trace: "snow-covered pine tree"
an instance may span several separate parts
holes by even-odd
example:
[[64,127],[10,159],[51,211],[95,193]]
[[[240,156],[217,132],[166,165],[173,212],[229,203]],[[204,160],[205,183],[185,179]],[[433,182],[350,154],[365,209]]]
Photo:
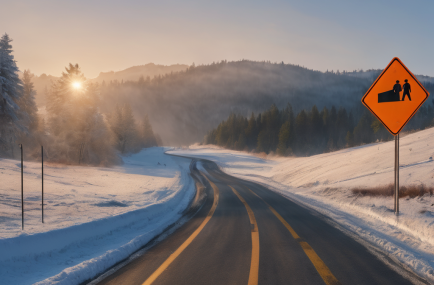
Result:
[[36,106],[35,98],[36,92],[32,80],[33,76],[29,70],[25,70],[22,77],[23,89],[21,98],[17,102],[21,112],[19,119],[24,126],[28,132],[20,132],[18,139],[19,142],[22,143],[26,151],[25,150],[24,154],[26,158],[40,158],[40,146],[44,144],[44,132],[41,130],[40,125],[37,104]]
[[17,104],[22,95],[22,83],[18,75],[19,70],[14,59],[12,47],[11,43],[12,41],[8,34],[4,34],[0,39],[0,155],[4,155],[13,156],[17,143],[16,139],[20,131],[26,131],[19,119],[21,117],[23,117]]
[[36,92],[34,88],[34,85],[32,81],[33,76],[29,70],[24,70],[22,81],[23,85],[23,94],[19,101],[17,102],[19,107],[23,114],[27,115],[21,119],[23,123],[28,129],[30,133],[35,132],[38,126],[38,109],[35,102],[35,98]]
[[84,164],[111,164],[119,162],[120,160],[112,146],[110,134],[101,114],[98,109],[99,101],[99,87],[95,84],[88,84],[78,65],[74,65],[70,64],[59,80],[53,83],[47,97],[47,121],[49,136],[49,144],[48,155],[49,159],[60,162]]
[[125,104],[121,109],[122,115],[122,120],[121,124],[123,131],[123,140],[121,144],[121,149],[120,149],[122,153],[127,153],[136,152],[140,150],[138,143],[139,142],[138,137],[137,125],[135,120],[131,106],[129,104]]
[[121,107],[117,105],[116,109],[112,113],[108,114],[107,118],[109,122],[110,127],[113,133],[116,147],[121,153],[127,153],[136,152],[140,150],[140,146],[138,134],[137,127],[133,114],[132,110],[130,105],[126,104]]
[[153,131],[147,115],[145,115],[143,120],[142,123],[141,129],[142,133],[142,139],[144,147],[150,147],[157,146],[157,141]]
[[[72,114],[74,107],[72,103],[75,96],[86,91],[86,81],[84,76],[81,72],[78,64],[74,65],[70,64],[62,74],[61,78],[55,82],[53,82],[47,95],[47,101],[46,105],[48,118],[47,122],[51,133],[58,136],[65,131],[63,127],[73,119]],[[74,82],[80,82],[81,86],[81,90],[76,90],[72,87]]]

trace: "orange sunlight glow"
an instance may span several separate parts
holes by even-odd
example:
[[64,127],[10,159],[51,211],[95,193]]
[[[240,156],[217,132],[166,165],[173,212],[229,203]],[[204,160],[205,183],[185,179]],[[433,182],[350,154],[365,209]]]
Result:
[[73,88],[78,90],[82,88],[82,83],[80,82],[73,82],[72,85]]

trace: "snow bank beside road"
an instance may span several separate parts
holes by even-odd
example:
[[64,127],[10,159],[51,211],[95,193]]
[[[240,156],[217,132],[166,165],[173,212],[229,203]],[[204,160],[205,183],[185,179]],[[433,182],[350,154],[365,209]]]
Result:
[[[241,152],[225,150],[217,147],[192,146],[189,150],[177,150],[173,153],[213,160],[229,174],[266,185],[271,189],[281,193],[291,199],[315,209],[320,212],[333,218],[338,223],[382,250],[391,257],[402,262],[416,272],[434,282],[434,196],[426,195],[422,197],[400,199],[400,217],[396,217],[393,212],[393,197],[363,197],[352,193],[350,188],[375,186],[392,183],[394,176],[394,141],[361,146],[309,157],[287,158],[272,157],[266,160]],[[400,137],[400,185],[423,184],[434,187],[434,128]]]
[[[61,167],[52,165],[45,167],[45,216],[45,224],[41,223],[40,213],[39,172],[40,166],[36,163],[25,163],[25,231],[21,233],[19,177],[19,162],[11,160],[0,160],[1,175],[5,182],[0,185],[0,253],[0,280],[6,284],[32,284],[41,280],[40,284],[78,284],[105,270],[141,247],[171,224],[180,218],[182,212],[187,207],[194,195],[194,183],[188,174],[190,160],[164,155],[164,148],[151,148],[133,156],[124,158],[125,165],[113,168],[100,168],[68,166]],[[18,188],[14,184],[18,179]]]

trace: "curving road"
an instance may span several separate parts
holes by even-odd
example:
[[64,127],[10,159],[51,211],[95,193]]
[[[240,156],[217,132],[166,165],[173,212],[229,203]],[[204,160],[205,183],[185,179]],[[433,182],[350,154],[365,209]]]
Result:
[[303,207],[260,185],[230,176],[220,171],[214,162],[201,160],[205,173],[200,172],[194,167],[192,173],[205,184],[203,206],[187,213],[191,218],[165,238],[149,247],[145,252],[109,274],[98,279],[100,284],[153,284],[158,285],[173,284],[322,284],[427,284],[426,282],[387,258],[380,253],[366,247],[331,224],[324,216]]

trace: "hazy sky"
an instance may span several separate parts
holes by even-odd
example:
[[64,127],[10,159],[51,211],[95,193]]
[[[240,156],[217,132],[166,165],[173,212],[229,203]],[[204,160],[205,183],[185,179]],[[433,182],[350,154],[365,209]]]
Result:
[[179,63],[186,64],[205,64],[225,59],[229,61],[244,59],[291,63],[319,70],[344,70],[384,68],[394,56],[398,56],[414,73],[434,76],[434,43],[432,14],[434,10],[434,0],[399,1],[304,0],[290,1],[230,1],[222,0],[205,1],[185,0],[181,1],[85,0],[66,1],[58,0],[2,0],[0,4],[0,34],[8,33],[13,40],[14,54],[20,69],[29,69],[36,74],[46,73],[58,76],[68,63],[79,63],[86,77],[95,78],[101,71],[120,70],[136,65],[142,65],[150,62],[167,65]]

